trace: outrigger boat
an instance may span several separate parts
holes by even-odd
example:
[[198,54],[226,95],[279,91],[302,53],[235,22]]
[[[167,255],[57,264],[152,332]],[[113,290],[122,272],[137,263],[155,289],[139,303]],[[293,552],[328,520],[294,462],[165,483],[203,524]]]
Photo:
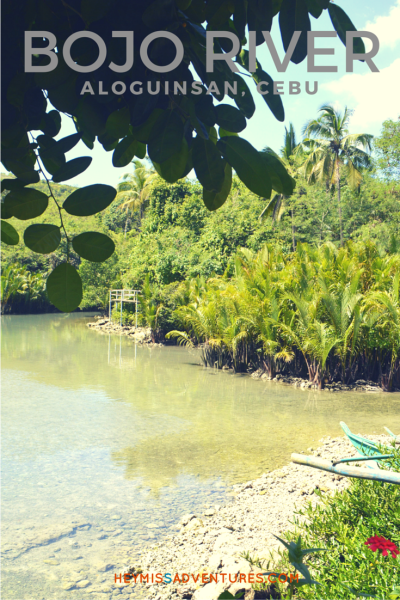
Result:
[[394,438],[395,442],[400,444],[400,436],[397,436],[393,433],[386,427],[383,428],[388,432],[390,436]]
[[[386,459],[393,458],[394,454],[382,454],[375,443],[361,436],[352,433],[343,421],[340,424],[344,432],[358,452],[358,456],[354,457],[346,458],[335,461],[330,461],[312,456],[306,456],[299,454],[292,454],[291,458],[293,462],[316,468],[344,476],[385,482],[400,485],[400,473],[384,470],[379,467],[380,463],[384,464]],[[368,462],[368,470],[355,466],[348,465],[352,462]],[[385,428],[388,432],[395,440],[395,442],[400,442],[399,436],[395,436],[391,431]]]

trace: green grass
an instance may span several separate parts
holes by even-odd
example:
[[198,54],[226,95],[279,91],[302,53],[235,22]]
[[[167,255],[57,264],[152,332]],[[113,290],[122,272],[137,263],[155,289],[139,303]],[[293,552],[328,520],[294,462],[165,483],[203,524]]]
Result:
[[[392,484],[354,479],[346,491],[330,496],[323,496],[319,505],[313,508],[310,502],[307,507],[298,513],[295,521],[306,547],[324,547],[328,552],[310,557],[309,566],[313,576],[321,585],[316,588],[302,588],[301,598],[336,599],[353,599],[367,596],[384,599],[400,597],[393,593],[393,588],[400,585],[400,564],[399,555],[395,560],[391,555],[384,557],[379,551],[373,552],[364,544],[367,539],[376,535],[381,536],[393,542],[400,548],[400,486]],[[400,450],[396,450],[392,466],[398,472]],[[304,525],[300,523],[303,518],[307,519]]]

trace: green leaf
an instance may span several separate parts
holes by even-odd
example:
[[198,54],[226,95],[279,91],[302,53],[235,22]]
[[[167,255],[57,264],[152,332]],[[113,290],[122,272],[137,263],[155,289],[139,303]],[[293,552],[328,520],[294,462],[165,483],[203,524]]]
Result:
[[115,247],[113,240],[104,234],[96,232],[85,232],[75,237],[72,241],[72,245],[75,252],[84,259],[94,262],[102,262],[108,259],[113,254]]
[[16,160],[21,159],[28,158],[30,161],[30,154],[32,150],[37,148],[38,144],[33,143],[26,146],[14,148],[3,148],[1,153],[2,157],[2,161]]
[[80,132],[81,130],[85,136],[86,135],[93,137],[103,134],[105,132],[106,124],[106,119],[103,105],[96,102],[92,96],[83,96],[81,99],[77,108],[75,109],[74,114],[78,122]]
[[58,62],[56,67],[50,71],[47,72],[37,73],[34,76],[34,80],[37,86],[43,89],[49,90],[53,88],[58,88],[72,78],[70,77],[74,75],[70,68],[66,63],[63,58],[62,53],[58,53]]
[[52,137],[46,134],[41,134],[36,138],[40,148],[47,149],[51,147],[55,147],[57,143],[55,139]]
[[[52,105],[60,111],[72,114],[78,105],[80,98],[76,89],[76,76],[75,78],[71,78],[59,85],[48,90],[48,96]],[[56,71],[57,70],[47,73],[43,73],[43,75],[50,75]],[[48,89],[48,87],[43,85],[44,89]],[[70,71],[69,67],[66,68]]]
[[63,152],[55,145],[48,148],[40,148],[39,153],[40,158],[44,166],[49,173],[53,176],[65,163],[65,157]]
[[185,169],[188,159],[189,152],[188,145],[185,139],[183,139],[181,148],[179,152],[173,155],[166,161],[162,163],[153,163],[156,170],[163,179],[170,183],[174,183],[184,176]]
[[70,135],[63,138],[57,141],[56,144],[57,149],[64,153],[65,153],[71,150],[80,141],[82,137],[82,133],[77,133]]
[[282,203],[283,197],[281,194],[275,194],[268,204],[263,210],[259,216],[260,221],[265,220],[268,216],[272,215],[273,220],[280,221],[280,211],[282,207]]
[[197,178],[206,190],[213,192],[221,192],[224,181],[224,172],[225,164],[217,147],[211,140],[206,140],[198,136],[194,139],[192,148],[193,164]]
[[238,134],[230,131],[227,131],[221,127],[220,126],[218,131],[219,137],[234,136],[238,137]]
[[245,30],[247,23],[247,4],[248,4],[247,0],[235,0],[235,10],[233,16],[233,21],[239,37],[242,40],[245,36]]
[[44,115],[40,128],[43,133],[51,137],[55,137],[59,132],[61,128],[61,117],[60,113],[56,110],[52,110]]
[[306,58],[307,54],[307,33],[311,30],[311,26],[307,7],[306,0],[283,0],[279,15],[279,23],[283,45],[286,52],[290,44],[293,35],[295,31],[302,31],[301,35],[291,58],[291,62],[298,64]]
[[188,159],[185,168],[182,178],[186,177],[193,168],[193,158],[192,149],[189,150]]
[[176,13],[173,0],[155,0],[149,4],[142,14],[142,19],[146,26],[153,30],[161,29],[167,27],[176,17]]
[[215,127],[210,127],[208,135],[210,140],[215,144],[216,144],[218,140],[218,136],[217,131]]
[[230,90],[228,93],[229,97],[231,97],[235,102],[237,106],[247,119],[251,118],[255,111],[255,105],[253,97],[251,91],[242,77],[236,73],[232,73],[233,80],[237,82],[237,94],[233,94]]
[[206,7],[206,19],[208,22],[208,28],[213,30],[217,30],[221,28],[224,28],[233,12],[235,7],[233,0],[218,0],[220,1],[207,2]]
[[314,18],[318,19],[322,13],[323,8],[318,0],[306,0],[307,7],[308,11]]
[[143,143],[138,141],[136,151],[135,153],[138,159],[144,159],[146,155],[146,144]]
[[[305,585],[321,585],[320,583],[314,580],[313,581],[310,577],[308,578],[299,579],[296,583],[296,587],[300,588],[301,587]],[[359,594],[357,595],[363,596],[363,594]]]
[[138,142],[132,135],[128,135],[118,143],[113,153],[112,161],[113,167],[123,167],[129,164],[132,160],[135,154],[137,148]]
[[219,208],[224,204],[228,197],[231,189],[232,181],[232,169],[230,165],[226,163],[224,171],[224,181],[220,192],[214,192],[203,189],[203,200],[206,207],[211,211],[217,210]]
[[52,178],[53,182],[62,182],[70,179],[82,173],[88,168],[92,161],[92,157],[79,157],[65,163],[57,172]]
[[34,170],[28,170],[26,171],[18,171],[17,173],[18,181],[22,181],[26,185],[37,183],[41,180],[40,179],[39,172]]
[[110,136],[106,133],[102,134],[103,135],[98,136],[98,140],[102,145],[104,149],[108,152],[115,149],[119,142],[119,140],[114,138]]
[[9,208],[5,205],[3,201],[2,201],[0,205],[1,207],[1,218],[4,219],[9,219],[13,217],[13,216]]
[[106,16],[112,5],[113,0],[82,0],[80,9],[83,17],[86,22],[91,23],[100,19]]
[[190,20],[194,20],[197,23],[203,23],[206,18],[206,4],[205,0],[192,0],[189,7],[184,11]]
[[35,252],[43,254],[48,254],[56,250],[60,243],[61,237],[60,227],[55,225],[47,224],[33,224],[26,229],[24,233],[24,242],[26,246]]
[[[268,84],[267,89],[269,93],[262,96],[264,100],[277,120],[283,122],[285,118],[284,109],[281,96],[277,94],[273,94],[273,88],[274,82],[270,75],[263,70],[260,63],[256,60],[256,72],[251,74],[254,81],[257,84],[264,81]],[[249,52],[243,49],[235,60],[249,72]]]
[[273,8],[271,0],[248,0],[248,29],[256,32],[256,44],[257,46],[265,42],[262,31],[270,31],[272,26],[273,16]]
[[111,137],[116,139],[120,139],[124,137],[128,134],[129,125],[130,121],[130,113],[128,107],[124,107],[123,109],[117,110],[110,114],[106,122],[106,133]]
[[76,216],[90,216],[102,211],[108,206],[109,206],[116,196],[116,189],[111,186],[104,184],[93,184],[76,190],[70,194],[64,202],[63,207],[67,213]]
[[215,109],[211,95],[202,95],[198,100],[195,106],[195,115],[201,122],[210,127],[214,126],[216,122],[216,114]]
[[48,277],[46,284],[46,288],[49,301],[62,312],[70,312],[76,309],[79,305],[82,299],[82,281],[76,269],[70,263],[62,263],[57,266]]
[[1,219],[1,241],[9,245],[14,245],[18,244],[19,240],[19,234],[12,225]]
[[234,133],[238,133],[244,130],[246,126],[246,120],[244,116],[241,111],[234,107],[226,104],[220,104],[215,108],[216,116],[216,121],[219,126],[226,130]]
[[265,161],[266,168],[272,183],[272,188],[277,192],[286,196],[290,196],[293,192],[296,184],[294,179],[290,176],[285,167],[279,158],[271,148],[265,147],[262,152],[262,155]]
[[181,119],[173,110],[167,110],[160,115],[153,127],[148,145],[148,153],[151,160],[160,163],[165,161],[173,154],[179,152],[184,134],[184,127]]
[[4,202],[6,209],[7,207],[15,218],[22,220],[32,219],[41,215],[46,209],[48,205],[48,198],[44,193],[32,188],[22,188],[11,191],[6,197]]
[[143,143],[147,143],[149,141],[154,125],[158,119],[163,113],[162,109],[154,109],[153,111],[147,119],[143,124],[135,127],[131,127],[130,133],[134,136],[134,138]]
[[19,189],[27,185],[27,183],[26,182],[19,179],[13,179],[9,178],[11,179],[5,179],[1,180],[1,190],[12,190]]
[[236,592],[238,593],[234,595],[232,594],[227,590],[226,589],[218,598],[218,600],[233,600],[242,598],[244,592]]
[[[329,3],[328,9],[331,20],[334,27],[340,39],[345,46],[346,44],[346,31],[357,31],[355,27],[350,19],[344,11],[338,6],[334,4]],[[365,46],[363,41],[361,37],[356,37],[353,41],[353,49],[354,53],[360,54],[365,53]]]
[[91,150],[93,150],[94,146],[95,136],[92,135],[87,133],[88,132],[82,132],[82,138],[81,138],[84,144]]
[[253,79],[258,83],[262,81],[268,82],[268,88],[269,93],[262,96],[265,102],[277,120],[281,122],[285,121],[285,116],[284,109],[282,101],[281,96],[277,94],[273,94],[273,87],[274,83],[270,75],[261,69],[257,69],[256,73],[253,75]]
[[265,163],[260,153],[247,141],[239,137],[231,137],[223,137],[218,141],[217,146],[224,157],[235,170],[238,176],[245,185],[254,193],[262,197],[269,198],[272,190],[272,184],[265,168]]
[[18,178],[30,181],[35,175],[34,167],[37,159],[35,152],[31,149],[27,148],[23,156],[14,159],[8,160],[3,157],[2,160],[3,164],[7,170],[12,172]]

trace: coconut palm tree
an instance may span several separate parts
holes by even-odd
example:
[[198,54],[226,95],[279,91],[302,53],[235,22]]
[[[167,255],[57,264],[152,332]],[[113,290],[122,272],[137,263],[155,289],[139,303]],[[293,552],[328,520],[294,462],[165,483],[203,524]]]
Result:
[[153,167],[147,160],[143,162],[138,159],[134,159],[131,164],[133,165],[133,173],[127,173],[123,175],[121,183],[118,184],[117,189],[118,191],[116,199],[122,201],[121,208],[126,210],[128,214],[126,218],[124,235],[126,236],[127,227],[130,214],[137,212],[139,217],[139,228],[140,228],[144,213],[145,206],[150,194],[152,185],[157,174]]
[[323,105],[319,110],[321,116],[306,123],[303,129],[304,138],[301,145],[303,151],[307,152],[308,156],[304,164],[304,173],[310,183],[317,182],[325,184],[329,189],[332,185],[336,185],[340,231],[340,244],[343,245],[343,229],[341,203],[341,184],[340,180],[341,174],[346,178],[348,184],[354,189],[358,189],[362,180],[362,171],[371,167],[371,145],[373,136],[365,133],[355,134],[350,134],[348,128],[352,111],[345,107],[343,114],[330,105]]

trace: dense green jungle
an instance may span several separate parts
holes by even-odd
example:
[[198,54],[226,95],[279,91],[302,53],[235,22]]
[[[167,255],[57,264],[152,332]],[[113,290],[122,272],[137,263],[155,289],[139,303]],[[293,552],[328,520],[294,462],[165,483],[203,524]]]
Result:
[[[80,309],[107,311],[109,288],[141,289],[140,324],[151,327],[153,340],[203,346],[203,361],[210,366],[229,367],[238,372],[262,367],[272,378],[277,372],[302,375],[320,387],[329,381],[351,382],[360,379],[378,381],[387,392],[400,386],[400,310],[399,287],[400,259],[400,164],[399,153],[400,121],[384,122],[381,136],[373,141],[373,156],[357,168],[355,181],[348,162],[333,159],[338,171],[326,177],[326,156],[306,139],[297,144],[292,126],[286,132],[280,159],[297,182],[293,196],[276,195],[269,201],[252,194],[235,175],[228,200],[218,211],[209,211],[202,202],[200,184],[188,177],[171,185],[160,178],[149,161],[133,160],[131,171],[123,176],[115,201],[105,210],[83,221],[66,213],[64,218],[69,231],[75,235],[85,228],[106,233],[115,241],[116,252],[103,263],[88,262],[72,252],[71,261],[83,279],[84,295]],[[57,310],[46,300],[45,283],[47,273],[62,261],[64,242],[50,255],[36,254],[22,244],[2,248],[2,313],[36,313]],[[60,203],[75,189],[65,184],[52,184],[55,197]],[[58,219],[55,205],[33,222],[53,223]],[[134,306],[123,309],[123,324],[134,324]],[[12,218],[14,227],[22,237],[25,223]],[[44,182],[30,186],[42,190]]]

